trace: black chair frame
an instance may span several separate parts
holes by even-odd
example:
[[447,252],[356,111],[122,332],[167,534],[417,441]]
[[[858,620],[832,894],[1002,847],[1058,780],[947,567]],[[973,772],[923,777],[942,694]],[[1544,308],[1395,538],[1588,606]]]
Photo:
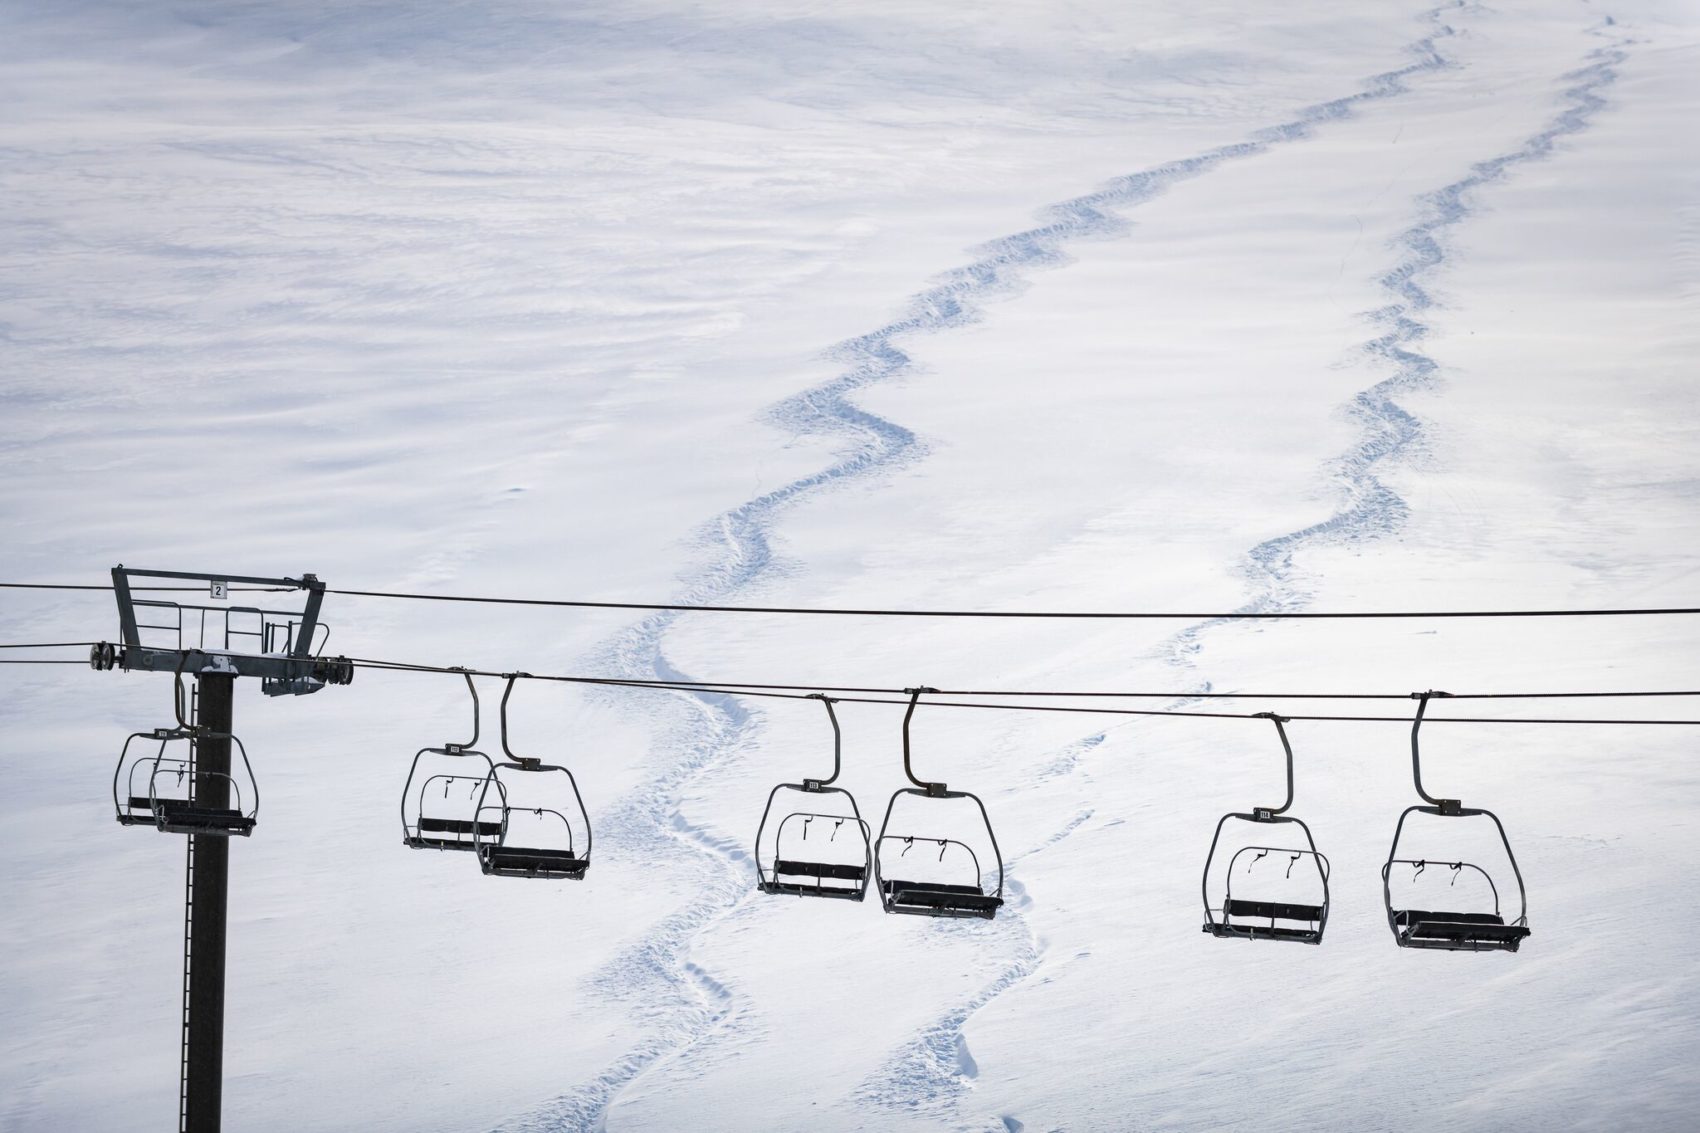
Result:
[[[1310,828],[1299,818],[1283,813],[1291,807],[1294,797],[1293,752],[1284,728],[1287,719],[1270,711],[1256,715],[1273,721],[1286,755],[1287,797],[1281,807],[1255,807],[1249,812],[1229,812],[1218,821],[1200,881],[1205,915],[1202,931],[1218,938],[1261,939],[1320,945],[1326,927],[1330,905],[1329,881],[1331,870],[1327,857],[1318,850]],[[1289,875],[1298,857],[1309,857],[1320,879],[1323,899],[1320,906],[1285,902],[1235,900],[1232,889],[1235,867],[1241,855],[1252,850],[1264,854],[1294,855],[1295,862],[1289,862]],[[1306,846],[1246,846],[1236,851],[1229,861],[1221,906],[1212,906],[1210,894],[1210,874],[1225,825],[1231,818],[1263,825],[1291,824],[1303,833]],[[1266,923],[1251,923],[1234,917],[1254,917]],[[1304,927],[1276,924],[1280,921],[1296,922]]]
[[[218,837],[250,836],[258,820],[259,794],[251,763],[241,740],[233,734],[214,731],[187,721],[182,670],[185,652],[175,675],[174,702],[177,726],[130,734],[121,750],[112,784],[116,821],[125,826],[153,825],[158,832],[193,834]],[[230,773],[211,773],[198,765],[195,745],[206,740],[229,740],[241,763],[232,762]],[[201,800],[199,788],[221,779],[235,805],[213,805]],[[159,794],[161,777],[189,782],[187,798]],[[158,741],[151,755],[142,749],[132,757],[132,746],[139,741]],[[180,741],[189,744],[186,755],[166,755],[169,745]],[[146,793],[139,791],[138,775],[146,771]]]
[[[479,793],[495,764],[488,755],[476,749],[480,732],[480,711],[478,694],[470,672],[461,670],[472,698],[473,732],[471,739],[463,743],[446,742],[442,746],[421,748],[412,761],[401,801],[403,844],[409,848],[445,851],[475,851],[476,818],[470,819],[433,816],[428,813],[427,794],[434,785],[442,783],[445,797],[455,782],[469,783],[469,801]],[[421,760],[427,756],[472,760],[475,766],[473,773],[459,773],[427,770],[421,779]],[[499,833],[499,823],[492,822],[482,833],[493,837]],[[477,761],[482,761],[482,769],[476,768]],[[498,784],[502,792],[505,799],[505,788]]]
[[[1527,895],[1521,871],[1502,822],[1494,813],[1483,808],[1463,807],[1458,799],[1439,799],[1426,793],[1420,775],[1419,732],[1429,699],[1449,695],[1433,691],[1412,694],[1419,702],[1411,733],[1413,779],[1416,790],[1425,803],[1410,806],[1401,813],[1382,874],[1385,909],[1389,926],[1398,947],[1455,951],[1517,951],[1523,939],[1531,934],[1528,924]],[[1501,913],[1499,887],[1487,870],[1473,863],[1399,857],[1399,847],[1407,819],[1413,812],[1451,818],[1488,817],[1496,829],[1517,886],[1519,912],[1517,917],[1507,923]],[[1495,906],[1492,913],[1395,909],[1391,886],[1391,872],[1395,864],[1444,865],[1457,871],[1468,867],[1487,878]]]
[[[756,865],[758,890],[766,894],[843,899],[863,901],[872,872],[872,850],[869,824],[862,818],[853,795],[845,788],[833,786],[841,770],[841,732],[831,698],[817,692],[810,697],[823,702],[834,732],[834,767],[831,775],[824,779],[804,779],[798,783],[780,783],[771,790],[757,831],[753,859]],[[863,848],[863,863],[860,867],[806,860],[800,856],[788,858],[784,852],[786,827],[796,819],[803,819],[803,839],[807,839],[809,827],[816,818],[834,823],[834,836],[842,823],[853,822]],[[793,810],[785,813],[776,827],[771,861],[764,857],[763,840],[777,796],[783,789],[809,796],[841,795],[848,800],[851,814]],[[850,882],[846,885],[828,885],[828,881]]]
[[[948,790],[945,783],[921,781],[913,774],[910,726],[920,695],[937,689],[917,688],[905,690],[911,699],[903,721],[904,772],[914,787],[901,788],[892,795],[874,847],[873,859],[876,888],[885,913],[952,918],[993,919],[1002,904],[1006,869],[984,803],[973,793]],[[899,799],[907,795],[929,800],[969,799],[976,805],[997,864],[998,880],[994,891],[988,894],[983,890],[978,854],[960,840],[890,832],[891,819]],[[889,841],[902,841],[907,848],[917,842],[940,844],[942,853],[951,844],[967,848],[976,870],[972,885],[915,882],[885,877],[880,850]]]
[[[573,773],[564,766],[544,764],[538,759],[514,755],[509,745],[508,702],[516,680],[530,674],[509,674],[501,705],[501,744],[508,761],[494,764],[486,777],[474,812],[473,827],[474,850],[482,872],[487,875],[547,879],[583,880],[590,863],[592,832],[588,814]],[[583,851],[577,847],[575,824],[561,808],[522,805],[526,793],[521,791],[521,805],[513,806],[512,783],[503,781],[503,771],[515,776],[525,775],[560,774],[566,778],[576,814],[584,829]],[[567,831],[568,847],[564,848],[515,846],[509,842],[510,816],[516,812],[559,818]],[[491,824],[483,820],[487,812],[501,815],[494,836],[483,833]],[[498,790],[495,802],[488,801],[492,785]]]

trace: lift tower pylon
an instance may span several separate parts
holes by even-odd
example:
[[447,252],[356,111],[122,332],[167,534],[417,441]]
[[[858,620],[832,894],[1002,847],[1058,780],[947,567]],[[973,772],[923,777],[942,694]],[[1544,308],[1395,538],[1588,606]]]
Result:
[[[189,834],[190,889],[185,937],[183,1052],[180,1128],[185,1133],[219,1130],[221,1122],[225,971],[228,900],[229,837]],[[196,744],[197,799],[221,810],[229,806],[230,738],[235,677],[209,672],[197,678],[199,722],[207,732]]]
[[[346,659],[318,656],[328,632],[318,618],[325,585],[310,573],[299,579],[135,570],[119,566],[111,571],[122,640],[118,645],[102,642],[91,651],[91,666],[97,670],[166,671],[174,673],[177,727],[155,730],[161,753],[130,762],[121,754],[113,791],[120,823],[187,834],[179,1128],[182,1133],[220,1133],[222,1117],[222,1072],[230,836],[250,833],[257,815],[257,790],[243,754],[251,798],[244,798],[232,766],[234,684],[238,676],[258,677],[267,695],[305,695],[331,684],[349,684],[354,666]],[[132,577],[203,581],[217,605],[135,598]],[[301,610],[272,610],[228,604],[231,582],[268,590],[308,592]],[[187,783],[187,796],[161,797],[161,776]],[[166,759],[164,744],[189,739],[188,761]],[[182,686],[183,675],[196,677],[194,706],[186,716]],[[148,772],[145,795],[138,795],[138,767]]]

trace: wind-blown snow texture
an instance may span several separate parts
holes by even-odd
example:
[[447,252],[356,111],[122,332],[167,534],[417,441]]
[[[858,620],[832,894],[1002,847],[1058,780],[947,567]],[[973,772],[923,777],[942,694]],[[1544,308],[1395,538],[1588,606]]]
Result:
[[[1558,139],[1585,130],[1594,114],[1606,105],[1601,93],[1617,76],[1612,66],[1625,58],[1623,50],[1613,47],[1590,52],[1591,65],[1563,76],[1571,85],[1562,92],[1568,106],[1543,130],[1517,150],[1475,164],[1469,176],[1425,196],[1426,215],[1399,236],[1399,244],[1409,254],[1379,281],[1399,302],[1373,312],[1372,318],[1389,331],[1365,344],[1364,351],[1396,369],[1392,376],[1355,396],[1348,410],[1363,439],[1333,464],[1348,504],[1324,521],[1261,543],[1250,551],[1250,581],[1262,591],[1238,610],[1246,614],[1303,610],[1308,597],[1293,556],[1303,548],[1319,543],[1357,543],[1395,534],[1408,514],[1407,502],[1376,476],[1377,466],[1398,460],[1421,441],[1421,420],[1400,406],[1394,397],[1431,387],[1437,379],[1438,364],[1416,348],[1428,329],[1420,317],[1436,303],[1421,282],[1445,267],[1444,231],[1469,217],[1468,194],[1505,176],[1514,166],[1550,155]],[[939,1031],[947,1032],[969,1078],[975,1073],[959,1028],[968,1016],[997,994],[1034,971],[1030,961],[1008,971],[984,993],[923,1037],[922,1058],[938,1063]],[[1183,666],[1205,632],[1226,622],[1212,619],[1177,634],[1177,659]],[[1077,827],[1084,816],[1046,843],[1053,844]],[[941,1085],[957,1085],[961,1079],[948,1078]],[[1283,126],[1284,139],[1298,132]],[[1011,902],[1019,916],[1022,901]],[[1432,50],[1426,40],[1419,49]]]
[[[1353,543],[1385,537],[1399,530],[1408,512],[1408,503],[1376,475],[1378,466],[1392,463],[1421,443],[1422,423],[1394,398],[1434,387],[1440,366],[1419,348],[1430,328],[1423,320],[1436,301],[1423,284],[1446,266],[1445,233],[1470,217],[1470,199],[1476,191],[1504,177],[1521,164],[1546,158],[1560,139],[1583,131],[1605,103],[1601,93],[1617,78],[1613,67],[1626,57],[1619,46],[1591,51],[1587,67],[1563,75],[1565,109],[1545,128],[1514,151],[1475,163],[1469,175],[1421,197],[1422,217],[1398,236],[1404,257],[1379,281],[1395,301],[1370,315],[1385,332],[1363,345],[1366,353],[1394,371],[1389,377],[1355,396],[1347,410],[1363,439],[1336,461],[1330,471],[1345,498],[1345,505],[1322,522],[1263,542],[1250,550],[1247,576],[1256,593],[1238,612],[1263,613],[1299,610],[1309,597],[1294,565],[1294,554],[1307,546],[1322,542]],[[1176,643],[1181,654],[1196,647],[1198,636],[1222,622],[1208,622],[1181,632]]]
[[[829,356],[849,366],[837,377],[774,406],[771,419],[791,431],[835,437],[848,449],[832,465],[735,507],[706,525],[702,543],[719,557],[675,599],[683,604],[723,604],[763,577],[774,563],[769,535],[789,504],[919,456],[913,432],[854,405],[852,394],[910,371],[912,360],[898,342],[912,336],[945,332],[976,320],[984,302],[1017,294],[1030,271],[1067,264],[1066,247],[1075,240],[1112,238],[1128,231],[1119,214],[1230,161],[1252,159],[1272,148],[1301,141],[1365,103],[1408,94],[1411,80],[1449,65],[1436,45],[1452,32],[1437,9],[1435,31],[1409,48],[1416,61],[1368,80],[1363,90],[1305,108],[1295,119],[1256,132],[1252,138],[1127,175],[1098,191],[1048,207],[1043,225],[986,243],[978,258],[907,300],[903,317],[831,348]],[[1549,155],[1558,139],[1585,130],[1624,53],[1605,47],[1592,53],[1592,64],[1567,76],[1566,110],[1516,151],[1476,163],[1469,175],[1423,197],[1424,216],[1399,236],[1406,256],[1380,280],[1397,301],[1371,315],[1387,331],[1362,348],[1394,369],[1393,375],[1355,396],[1349,411],[1363,438],[1333,466],[1349,504],[1318,524],[1261,543],[1248,554],[1261,591],[1241,612],[1300,610],[1307,600],[1293,562],[1295,552],[1314,542],[1360,542],[1396,532],[1408,510],[1404,500],[1375,476],[1376,466],[1397,459],[1421,439],[1421,423],[1394,399],[1434,383],[1438,364],[1417,349],[1433,299],[1420,281],[1445,265],[1444,232],[1470,215],[1466,196],[1520,165]],[[652,1060],[705,1038],[728,1019],[727,991],[688,961],[692,940],[702,929],[750,897],[750,863],[741,846],[713,838],[684,820],[672,800],[691,777],[748,747],[752,718],[726,696],[702,695],[700,732],[681,744],[688,755],[667,777],[612,812],[613,837],[626,849],[651,855],[676,845],[723,862],[696,908],[666,920],[640,950],[602,978],[606,990],[630,1005],[675,1004],[657,1037],[591,1083],[512,1128],[582,1130],[602,1128],[610,1100]],[[1021,958],[972,999],[925,1029],[864,1085],[862,1096],[884,1107],[946,1104],[977,1071],[960,1029],[971,1014],[1034,971],[1037,954],[1029,945]],[[666,662],[662,643],[677,614],[650,618],[612,643],[606,656],[625,677],[698,680]],[[1177,636],[1177,652],[1195,651],[1199,636],[1221,622],[1205,622]],[[1004,923],[1020,919],[1027,897],[1013,879]],[[1032,853],[1059,842],[1090,816],[1079,815]]]
[[[773,408],[771,417],[786,429],[837,437],[849,450],[833,464],[732,509],[708,523],[703,540],[720,557],[675,599],[682,604],[722,604],[762,577],[773,562],[769,534],[785,508],[810,494],[834,489],[853,479],[873,476],[914,455],[918,439],[908,429],[857,407],[849,399],[857,390],[904,375],[912,364],[899,339],[948,331],[976,320],[981,302],[1016,293],[1029,272],[1066,263],[1066,247],[1075,240],[1108,238],[1127,230],[1115,212],[1134,207],[1223,163],[1254,157],[1274,146],[1301,141],[1322,124],[1345,117],[1359,104],[1406,93],[1406,79],[1446,66],[1434,43],[1452,30],[1442,23],[1436,33],[1411,46],[1417,62],[1370,78],[1364,90],[1308,107],[1294,119],[1257,132],[1254,138],[1127,175],[1101,190],[1050,206],[1043,225],[986,243],[979,258],[907,300],[903,317],[831,348],[829,355],[849,367],[836,378],[787,399]],[[699,1039],[726,1018],[724,1004],[703,1005],[702,978],[686,961],[693,936],[716,917],[748,897],[750,866],[740,847],[717,843],[683,821],[671,801],[689,778],[746,746],[750,718],[727,696],[701,696],[705,732],[686,741],[687,756],[672,774],[614,810],[611,840],[635,852],[656,853],[675,843],[724,858],[732,868],[721,871],[696,908],[667,920],[608,980],[633,1004],[673,1000],[687,1025],[674,1021],[652,1045],[627,1055],[611,1071],[520,1128],[597,1129],[614,1092],[657,1056]],[[661,642],[678,615],[665,613],[647,620],[612,643],[606,658],[632,678],[693,680],[666,662]],[[948,1045],[970,1066],[956,1029],[967,1015],[1000,990],[995,984],[980,999],[917,1039],[921,1062],[935,1057],[939,1034],[949,1034]],[[891,1075],[882,1071],[876,1081],[901,1099],[930,1094],[937,1075]],[[1010,972],[998,982],[1006,986],[1027,972]]]
[[[1616,604],[1644,592],[1675,603],[1699,562],[1692,488],[1693,433],[1665,419],[1695,346],[1645,258],[1651,224],[1564,251],[1516,227],[1552,212],[1566,234],[1609,226],[1624,185],[1665,216],[1660,157],[1696,41],[1692,14],[1452,5],[1347,18],[1298,10],[1255,19],[1234,8],[961,12],[953,6],[788,19],[761,12],[560,12],[514,0],[481,10],[239,6],[196,20],[89,5],[64,18],[16,15],[4,62],[31,97],[4,138],[19,206],[4,231],[0,326],[10,359],[0,451],[18,531],[0,576],[88,578],[114,561],[209,559],[360,583],[651,599],[665,585],[684,604],[850,595],[900,606],[947,577],[952,605],[1162,606],[1284,613],[1320,606]],[[1535,938],[1517,958],[1395,955],[1366,880],[1403,771],[1374,730],[1300,735],[1300,799],[1341,871],[1328,944],[1317,950],[1225,946],[1196,933],[1196,834],[1268,767],[1168,722],[926,720],[925,759],[966,751],[1006,848],[1005,907],[993,923],[926,922],[755,896],[744,810],[812,745],[783,702],[608,690],[561,727],[594,815],[598,864],[583,886],[495,885],[372,836],[396,777],[368,749],[438,709],[373,677],[334,697],[255,709],[269,824],[238,859],[228,1099],[234,1126],[507,1130],[1361,1128],[1413,1110],[1440,1128],[1686,1127],[1700,1089],[1685,1068],[1700,1010],[1691,924],[1631,933],[1683,886],[1681,809],[1698,784],[1662,735],[1600,767],[1598,734],[1507,738],[1468,788],[1501,801],[1536,885]],[[772,669],[775,678],[1175,687],[1180,705],[1222,688],[1433,684],[1649,687],[1700,655],[1680,630],[1528,627],[1515,650],[1469,626],[1428,637],[1217,620],[1061,640],[1051,626],[933,629],[715,622],[676,613],[552,629],[341,603],[351,653],[692,680]],[[20,771],[19,859],[4,879],[0,988],[17,1015],[0,1048],[0,1127],[122,1128],[172,1101],[169,957],[175,858],[90,812],[84,782],[31,764]],[[133,679],[90,719],[88,679],[19,672],[7,722],[42,747],[88,748],[158,699]],[[105,635],[106,611],[43,595],[0,608],[7,641]],[[895,724],[851,715],[846,776],[866,803]],[[1639,334],[1528,313],[1565,305],[1640,313]],[[972,535],[1007,515],[1054,515],[1036,538]],[[1162,325],[1169,295],[1226,313],[1219,324]],[[998,494],[975,483],[976,459],[1033,469]],[[200,530],[181,520],[182,500],[205,499],[209,467],[223,475]],[[1003,357],[1037,337],[1047,350],[1043,375]],[[1119,446],[1175,473],[1131,482]],[[1540,405],[1504,358],[1544,365]],[[1590,542],[1600,507],[1637,518]],[[332,735],[318,764],[275,756]],[[1486,442],[1445,401],[1469,392]],[[1158,561],[1189,542],[1205,572]]]

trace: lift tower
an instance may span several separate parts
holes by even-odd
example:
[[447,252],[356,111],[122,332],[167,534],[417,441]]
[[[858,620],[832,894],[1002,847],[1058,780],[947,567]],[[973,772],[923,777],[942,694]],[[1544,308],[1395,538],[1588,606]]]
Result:
[[[229,837],[250,835],[257,817],[258,795],[244,750],[242,776],[233,773],[232,703],[236,677],[258,677],[266,695],[306,695],[332,684],[349,684],[354,667],[347,659],[318,656],[328,632],[319,618],[325,584],[310,573],[296,579],[129,569],[121,565],[111,570],[122,641],[95,645],[90,664],[97,670],[172,672],[177,680],[175,726],[136,735],[145,748],[135,757],[127,743],[113,785],[119,822],[125,825],[154,825],[159,831],[187,834],[184,963],[179,1129],[183,1133],[217,1133],[221,1126],[223,1032]],[[136,597],[131,582],[135,577],[204,583],[215,605]],[[267,591],[306,591],[305,605],[297,611],[228,604],[231,584]],[[195,676],[195,692],[186,709],[181,678]],[[165,755],[172,741],[187,741],[187,757]],[[161,783],[182,785],[161,795]],[[145,750],[151,740],[159,740],[157,752]]]

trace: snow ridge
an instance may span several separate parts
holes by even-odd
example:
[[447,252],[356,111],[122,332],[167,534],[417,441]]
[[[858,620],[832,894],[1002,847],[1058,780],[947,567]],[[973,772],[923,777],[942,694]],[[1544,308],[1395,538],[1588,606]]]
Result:
[[[686,584],[678,599],[686,605],[724,601],[774,570],[769,534],[785,508],[800,499],[917,458],[924,449],[913,432],[855,406],[848,398],[864,388],[904,375],[912,361],[897,343],[906,336],[947,331],[976,321],[982,303],[1017,292],[1031,271],[1067,263],[1066,246],[1076,240],[1114,237],[1128,226],[1114,211],[1134,207],[1216,167],[1310,137],[1319,125],[1349,117],[1358,106],[1408,93],[1407,79],[1451,66],[1434,44],[1453,32],[1436,9],[1428,14],[1436,29],[1407,48],[1415,61],[1367,79],[1358,92],[1303,108],[1292,120],[1256,132],[1248,139],[1118,178],[1101,189],[1048,207],[1039,226],[981,245],[973,262],[946,273],[906,303],[902,315],[881,327],[840,343],[828,352],[847,367],[839,376],[777,403],[769,419],[792,430],[843,439],[845,453],[827,467],[739,505],[706,524],[697,541],[715,557]],[[626,1005],[653,1033],[586,1084],[500,1128],[516,1131],[602,1130],[618,1092],[651,1065],[683,1051],[736,1016],[735,987],[714,982],[688,959],[693,938],[737,909],[753,889],[746,850],[688,821],[678,801],[688,783],[751,744],[757,720],[734,699],[720,694],[684,693],[659,744],[679,754],[676,763],[599,818],[598,836],[610,853],[672,859],[703,875],[691,904],[663,920],[644,942],[615,961],[596,978],[596,990]],[[685,680],[664,655],[663,641],[680,614],[668,611],[643,619],[612,639],[591,659],[626,677]],[[1007,985],[1000,979],[961,1013],[962,1019]],[[936,1045],[921,1037],[915,1046],[927,1059]],[[1053,844],[1075,828],[1072,824],[1044,845]]]

